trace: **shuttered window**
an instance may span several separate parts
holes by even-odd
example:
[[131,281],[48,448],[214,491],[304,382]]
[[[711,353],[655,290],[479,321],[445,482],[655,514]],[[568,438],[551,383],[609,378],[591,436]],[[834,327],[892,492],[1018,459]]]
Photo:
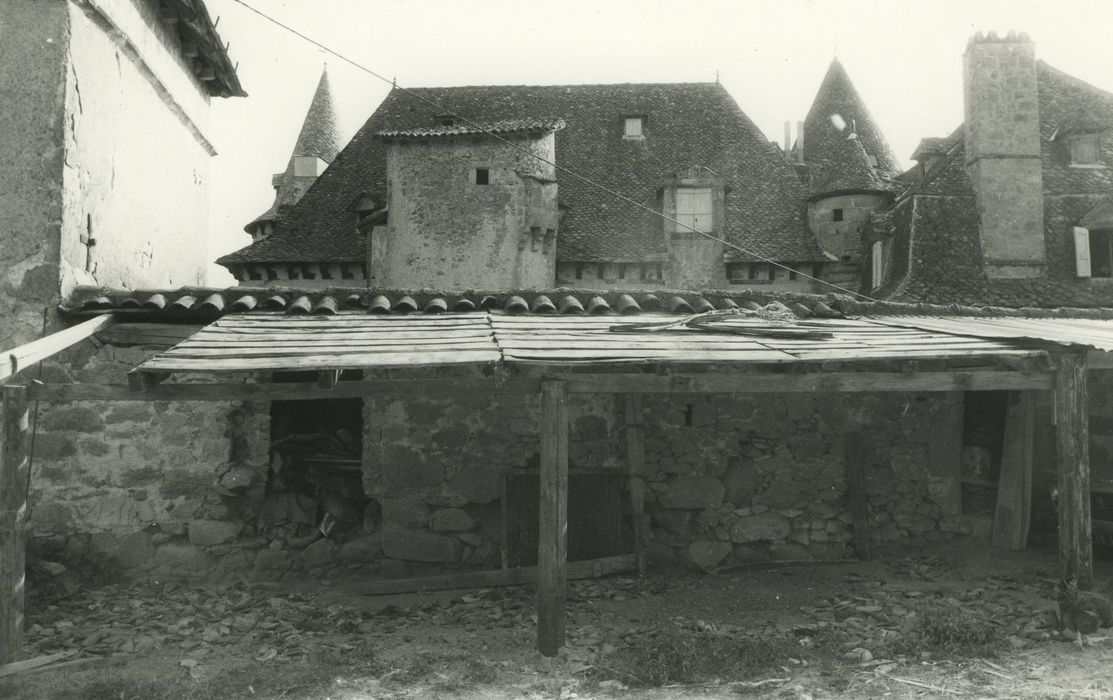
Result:
[[[1087,276],[1095,278],[1113,278],[1113,230],[1089,230],[1076,228],[1076,261],[1080,277]],[[1080,230],[1086,232],[1089,244],[1081,246],[1088,254],[1087,259],[1081,261],[1078,252],[1078,234]],[[1080,274],[1084,271],[1088,272],[1088,275]]]
[[712,210],[712,188],[679,188],[676,192],[676,219],[678,223],[677,232],[682,233],[689,232],[693,229],[703,232],[709,232],[713,231]]

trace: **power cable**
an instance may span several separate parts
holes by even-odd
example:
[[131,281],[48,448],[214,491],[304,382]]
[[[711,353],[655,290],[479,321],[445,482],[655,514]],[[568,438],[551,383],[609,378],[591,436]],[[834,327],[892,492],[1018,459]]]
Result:
[[526,149],[473,121],[430,99],[418,94],[414,91],[398,85],[396,79],[390,79],[363,65],[248,4],[243,0],[232,0],[250,11],[322,50],[384,82],[391,84],[392,88],[437,110],[438,114],[449,116],[466,124],[474,129],[548,165],[555,169],[639,209],[643,210],[685,229],[768,264],[847,294],[872,302],[878,300],[795,269],[677,220],[590,179]]

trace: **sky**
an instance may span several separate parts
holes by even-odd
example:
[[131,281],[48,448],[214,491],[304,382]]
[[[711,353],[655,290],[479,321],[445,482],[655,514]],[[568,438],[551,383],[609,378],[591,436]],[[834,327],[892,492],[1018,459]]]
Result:
[[[783,141],[783,122],[803,120],[832,58],[838,57],[899,158],[906,161],[922,137],[948,135],[962,120],[962,55],[969,37],[977,31],[1026,31],[1035,42],[1037,58],[1099,87],[1113,91],[1113,64],[1108,55],[1113,3],[1108,0],[570,0],[559,2],[532,0],[242,0],[386,79],[380,79],[268,22],[235,0],[205,0],[250,97],[213,100],[209,132],[219,154],[212,162],[210,258],[214,259],[251,242],[242,227],[272,204],[271,174],[284,170],[323,66],[327,65],[345,144],[388,93],[392,79],[402,87],[719,81],[770,140]],[[209,282],[216,287],[235,283],[223,268],[212,265]]]

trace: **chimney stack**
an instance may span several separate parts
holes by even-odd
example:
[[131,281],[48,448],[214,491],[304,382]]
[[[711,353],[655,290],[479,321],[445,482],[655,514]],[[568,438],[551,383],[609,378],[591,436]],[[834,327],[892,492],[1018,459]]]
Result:
[[797,162],[803,164],[804,162],[804,148],[805,144],[804,139],[804,121],[797,121]]
[[970,39],[964,57],[965,162],[976,196],[985,271],[990,278],[1022,278],[1039,276],[1044,272],[1046,262],[1038,99],[1034,45],[1026,34],[1011,33],[1001,39],[992,31],[987,37],[980,33]]

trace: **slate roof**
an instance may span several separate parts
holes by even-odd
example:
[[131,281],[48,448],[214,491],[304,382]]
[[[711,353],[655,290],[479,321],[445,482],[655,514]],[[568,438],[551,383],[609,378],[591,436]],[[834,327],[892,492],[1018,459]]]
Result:
[[332,162],[340,150],[340,137],[327,69],[323,69],[291,156],[314,156],[328,163]]
[[913,160],[919,160],[926,155],[941,155],[946,153],[952,144],[948,138],[938,137],[924,137],[919,143],[910,157]]
[[[831,63],[804,122],[803,158],[806,164],[810,165],[814,162],[831,160],[833,151],[838,151],[840,141],[845,139],[851,129],[855,131],[867,153],[877,158],[877,169],[882,177],[891,178],[897,176],[902,169],[890,146],[854,86],[840,61],[836,57]],[[840,130],[832,121],[832,115],[839,115],[845,127]]]
[[[335,111],[332,100],[329,80],[326,68],[323,70],[286,168],[276,189],[275,200],[268,209],[244,226],[244,230],[253,235],[260,223],[277,221],[287,208],[297,202],[296,190],[291,185],[294,179],[294,158],[298,156],[313,156],[327,163],[334,160],[340,148],[340,140]],[[221,264],[225,256],[216,261]]]
[[[556,163],[658,211],[660,207],[659,192],[667,179],[697,164],[717,172],[727,184],[725,238],[758,254],[785,261],[821,261],[822,255],[805,225],[804,187],[780,153],[742,112],[721,84],[713,83],[550,86],[486,86],[392,90],[381,105],[306,194],[274,235],[221,259],[220,263],[363,261],[367,245],[351,224],[350,202],[365,194],[376,201],[386,201],[385,144],[375,133],[435,127],[437,114],[448,112],[481,122],[523,119],[549,114],[568,123],[556,136]],[[573,262],[658,260],[666,251],[661,218],[623,203],[578,179],[560,174],[559,198],[565,210],[558,239],[558,260]],[[622,139],[622,117],[631,115],[645,116],[644,140]],[[740,253],[729,253],[728,260],[752,259]]]
[[823,159],[814,159],[810,167],[811,198],[856,192],[888,192],[894,189],[893,185],[884,181],[872,165],[860,139],[847,137],[840,140],[833,140],[827,148]]
[[914,300],[932,303],[997,304],[1009,306],[1048,306],[1104,307],[1113,305],[1113,287],[1076,279],[1072,226],[1113,191],[1113,139],[1102,138],[1102,160],[1108,167],[1070,167],[1067,146],[1053,138],[1057,130],[1076,121],[1080,112],[1099,126],[1113,127],[1113,95],[1037,60],[1047,274],[1029,279],[988,279],[982,267],[983,254],[980,237],[979,215],[973,186],[966,174],[962,126],[947,139],[953,144],[944,159],[906,192],[888,213],[889,229],[893,254],[885,285],[876,293],[895,300]]
[[528,132],[548,132],[562,130],[566,125],[564,120],[556,117],[526,118],[501,120],[492,122],[478,122],[470,121],[466,123],[409,129],[379,131],[376,136],[386,139],[439,138],[470,135],[493,134],[508,134]]

